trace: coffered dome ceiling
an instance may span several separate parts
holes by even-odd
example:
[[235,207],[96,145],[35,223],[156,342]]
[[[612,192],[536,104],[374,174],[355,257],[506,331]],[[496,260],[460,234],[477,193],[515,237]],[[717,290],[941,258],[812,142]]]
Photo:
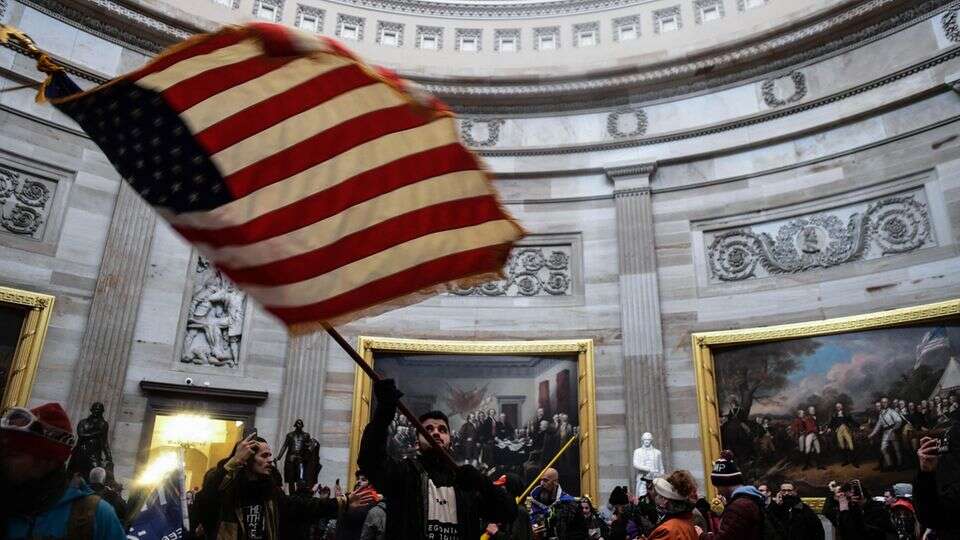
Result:
[[106,37],[153,53],[191,34],[238,22],[268,20],[339,38],[371,62],[390,67],[424,85],[459,110],[476,114],[592,109],[659,100],[706,91],[781,72],[869,42],[950,4],[952,0],[21,0],[25,4],[67,21],[82,24]]

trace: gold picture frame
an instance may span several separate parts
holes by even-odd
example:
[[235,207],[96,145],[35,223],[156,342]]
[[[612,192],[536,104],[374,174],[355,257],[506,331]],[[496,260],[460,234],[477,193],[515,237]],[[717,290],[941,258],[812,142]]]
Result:
[[0,409],[15,406],[26,406],[30,397],[40,360],[55,300],[54,296],[0,286],[0,306],[11,307],[24,312],[24,317],[11,363],[11,367],[0,403]]
[[[361,336],[358,340],[358,351],[368,365],[374,366],[374,354],[378,352],[480,356],[525,355],[577,355],[577,394],[580,429],[579,442],[581,491],[596,501],[599,493],[598,462],[595,385],[594,344],[592,339],[549,340],[535,341],[476,341],[430,340]],[[355,373],[350,441],[349,478],[353,478],[357,468],[356,463],[362,432],[371,415],[372,381],[358,366]]]
[[[720,419],[720,404],[717,394],[714,352],[718,349],[725,347],[830,335],[927,323],[960,316],[960,299],[956,299],[923,305],[817,321],[724,331],[698,332],[692,334],[692,346],[700,420],[700,432],[704,471],[709,499],[713,500],[716,493],[709,480],[713,462],[719,457],[721,450]],[[826,499],[818,498],[804,498],[805,502],[820,513]]]

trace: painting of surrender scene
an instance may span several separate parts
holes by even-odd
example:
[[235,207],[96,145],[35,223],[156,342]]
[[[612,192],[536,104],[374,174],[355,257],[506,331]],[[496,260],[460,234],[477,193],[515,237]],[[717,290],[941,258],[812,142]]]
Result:
[[[416,416],[431,410],[442,410],[449,417],[454,458],[461,463],[470,463],[494,478],[512,471],[527,481],[531,481],[560,449],[562,444],[579,433],[581,420],[578,416],[577,356],[524,356],[520,355],[486,356],[433,354],[415,355],[376,353],[375,368],[385,377],[395,379],[398,388],[405,394],[404,400]],[[416,450],[416,432],[405,418],[398,413],[391,427],[388,451],[398,458],[413,454]],[[575,443],[555,465],[564,491],[577,496],[581,494],[579,446]]]
[[870,495],[877,496],[894,483],[911,481],[917,469],[916,451],[921,437],[942,433],[949,414],[960,406],[960,322],[955,320],[916,326],[887,328],[719,348],[713,351],[722,448],[735,452],[748,484],[761,481],[775,486],[783,481],[794,481],[802,497],[824,497],[829,482],[859,479]]

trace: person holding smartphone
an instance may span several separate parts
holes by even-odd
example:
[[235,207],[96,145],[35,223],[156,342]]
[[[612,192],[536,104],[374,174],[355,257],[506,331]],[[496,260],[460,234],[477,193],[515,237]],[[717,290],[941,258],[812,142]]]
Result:
[[293,531],[285,531],[286,527],[296,528],[302,522],[336,518],[350,508],[368,505],[374,501],[368,491],[327,499],[311,498],[285,494],[274,475],[272,450],[266,441],[253,432],[235,446],[230,457],[205,476],[204,491],[210,492],[203,499],[217,501],[216,507],[207,509],[217,514],[203,521],[210,526],[205,528],[205,538],[221,540],[278,540],[290,538]]
[[894,534],[889,511],[885,504],[872,500],[862,486],[860,480],[855,479],[843,484],[834,494],[837,505],[837,538],[843,540],[886,540],[889,534]]
[[934,530],[940,538],[960,538],[960,459],[960,410],[949,413],[950,426],[939,438],[922,437],[918,451],[919,469],[914,481],[913,502],[917,517],[922,525]]

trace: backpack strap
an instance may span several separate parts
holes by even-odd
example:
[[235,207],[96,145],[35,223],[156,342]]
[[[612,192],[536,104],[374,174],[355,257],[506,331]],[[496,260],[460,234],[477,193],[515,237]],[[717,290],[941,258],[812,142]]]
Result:
[[67,528],[66,540],[91,540],[94,536],[95,514],[101,498],[97,495],[88,495],[80,498],[75,499],[71,505],[70,516]]

